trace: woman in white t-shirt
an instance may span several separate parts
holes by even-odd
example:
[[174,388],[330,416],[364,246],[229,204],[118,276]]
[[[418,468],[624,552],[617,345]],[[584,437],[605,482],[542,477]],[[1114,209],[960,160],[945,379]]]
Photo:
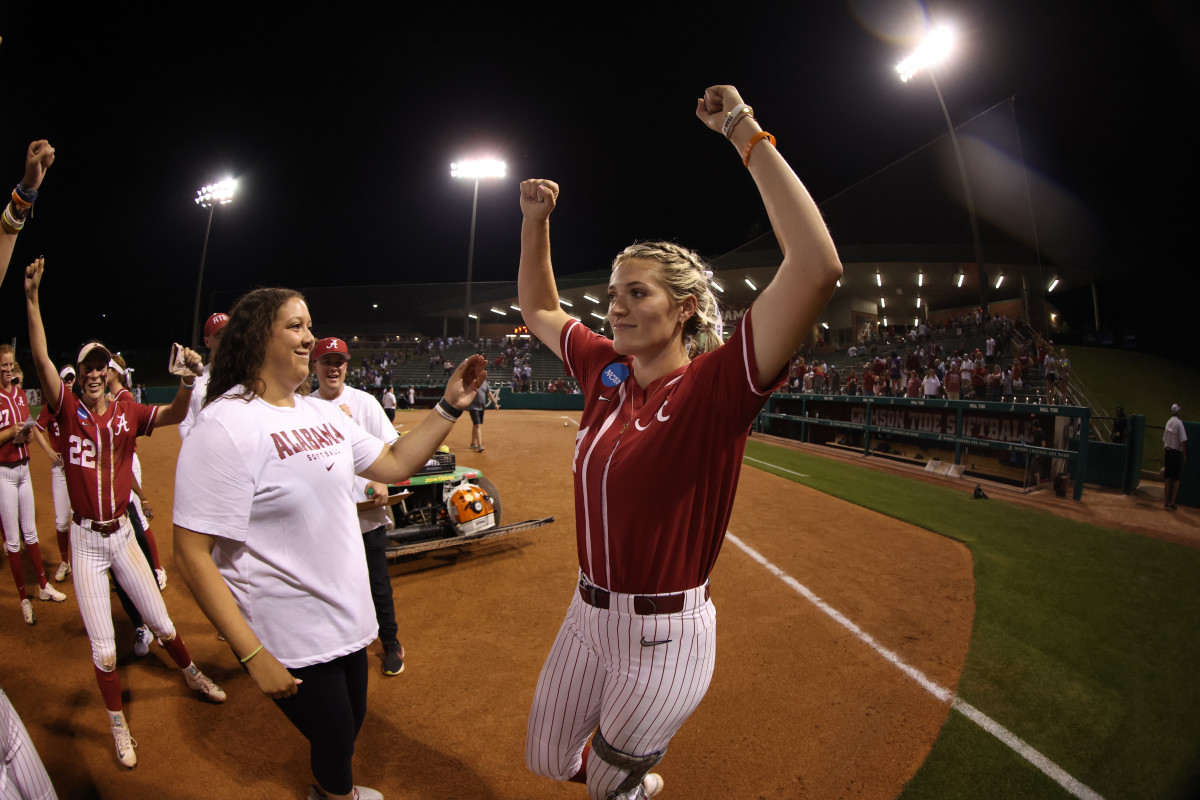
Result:
[[366,711],[367,667],[365,647],[377,637],[377,626],[352,491],[355,474],[388,484],[405,480],[418,470],[440,444],[485,377],[483,358],[473,356],[458,367],[439,406],[408,434],[389,446],[354,425],[333,405],[308,398],[310,354],[315,342],[304,296],[287,289],[259,289],[246,294],[233,309],[211,371],[204,407],[181,450],[176,471],[174,553],[181,573],[203,611],[224,636],[252,679],[310,741],[314,784],[308,798],[381,798],[378,792],[353,785],[351,754]]

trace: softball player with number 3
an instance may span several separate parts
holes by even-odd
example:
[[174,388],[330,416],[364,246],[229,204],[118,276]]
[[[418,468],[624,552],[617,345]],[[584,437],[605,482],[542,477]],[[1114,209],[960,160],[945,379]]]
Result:
[[720,313],[709,285],[711,273],[694,252],[670,243],[637,244],[617,255],[610,278],[608,318],[614,338],[605,339],[565,313],[559,302],[550,256],[548,219],[560,195],[556,183],[532,179],[521,183],[522,247],[518,281],[521,311],[528,327],[559,356],[584,389],[585,405],[573,459],[580,582],[539,678],[527,728],[526,755],[529,768],[543,777],[585,783],[592,799],[641,800],[661,792],[664,779],[650,771],[708,689],[715,661],[715,612],[707,585],[730,515],[749,427],[773,389],[785,380],[789,357],[810,332],[841,274],[840,261],[814,202],[732,86],[712,86],[697,103],[696,116],[735,145],[759,190],[785,258],[727,344],[721,342]]
[[[111,354],[100,342],[87,342],[77,357],[82,394],[78,397],[68,391],[49,357],[38,294],[44,270],[44,259],[38,258],[24,272],[31,349],[41,385],[68,448],[64,468],[72,507],[71,546],[75,593],[90,641],[96,677],[108,714],[119,762],[132,769],[138,761],[123,710],[120,681],[116,673],[116,649],[107,571],[111,569],[176,665],[182,670],[187,685],[213,702],[224,702],[226,694],[197,668],[171,621],[149,564],[138,550],[127,514],[132,478],[132,451],[136,435],[150,435],[157,426],[176,424],[186,415],[191,385],[184,380],[172,404],[161,406],[109,402],[105,392]],[[199,356],[189,350],[183,351],[188,364],[199,364]]]
[[39,581],[38,600],[62,602],[67,596],[47,583],[35,523],[35,507],[32,482],[29,470],[28,431],[23,427],[30,416],[23,389],[13,382],[16,365],[14,350],[10,343],[0,344],[0,521],[3,525],[10,568],[18,591],[23,618],[30,626],[37,622],[24,583],[24,570],[20,555],[22,537]]

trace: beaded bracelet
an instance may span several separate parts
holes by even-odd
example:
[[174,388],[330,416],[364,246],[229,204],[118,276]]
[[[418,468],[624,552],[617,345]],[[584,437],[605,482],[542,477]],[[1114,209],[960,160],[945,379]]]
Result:
[[776,146],[776,137],[765,131],[760,131],[752,135],[748,143],[744,149],[744,154],[743,163],[748,169],[751,152],[757,143],[764,139],[768,140],[772,146]]
[[240,663],[245,664],[262,650],[264,646],[261,643],[259,646],[246,656],[239,659]]
[[727,139],[731,136],[733,128],[746,116],[753,116],[753,109],[748,105],[744,103],[740,103],[727,113],[726,118],[723,124],[722,133]]
[[454,407],[443,398],[438,401],[435,407],[435,411],[445,419],[453,423],[462,415],[462,410]]

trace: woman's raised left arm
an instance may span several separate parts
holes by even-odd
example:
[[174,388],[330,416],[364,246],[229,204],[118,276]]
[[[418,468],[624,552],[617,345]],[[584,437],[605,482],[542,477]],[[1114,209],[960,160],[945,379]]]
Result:
[[784,257],[779,269],[755,302],[751,319],[759,387],[764,388],[773,380],[808,334],[831,297],[842,272],[840,260],[815,202],[731,85],[710,86],[697,102],[696,115],[710,128],[725,135],[741,156],[757,185]]

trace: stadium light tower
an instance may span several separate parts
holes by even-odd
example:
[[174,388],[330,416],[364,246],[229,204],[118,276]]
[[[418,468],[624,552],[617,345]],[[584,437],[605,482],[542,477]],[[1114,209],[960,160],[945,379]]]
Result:
[[237,186],[237,179],[227,178],[219,182],[202,187],[198,192],[194,202],[201,207],[209,209],[208,219],[200,263],[195,299],[191,345],[192,350],[198,349],[199,343],[199,321],[202,283],[208,242],[215,208],[218,205],[228,204],[232,199]]
[[[897,65],[896,70],[901,81],[906,83],[923,70],[928,73],[943,113],[956,158],[968,211],[977,268],[982,272],[984,268],[982,249],[975,208],[963,157],[957,135],[937,80],[934,67],[943,64],[955,50],[956,38],[953,29],[943,25],[929,31],[924,39],[912,54]],[[987,308],[985,293],[986,277],[980,277],[980,306],[985,312]]]
[[471,221],[464,312],[464,337],[469,338],[471,291],[473,267],[473,257],[479,185],[481,179],[494,178],[502,178],[506,176],[506,163],[495,159],[480,159],[476,160],[462,160],[451,164],[451,177],[474,181],[474,194]]

